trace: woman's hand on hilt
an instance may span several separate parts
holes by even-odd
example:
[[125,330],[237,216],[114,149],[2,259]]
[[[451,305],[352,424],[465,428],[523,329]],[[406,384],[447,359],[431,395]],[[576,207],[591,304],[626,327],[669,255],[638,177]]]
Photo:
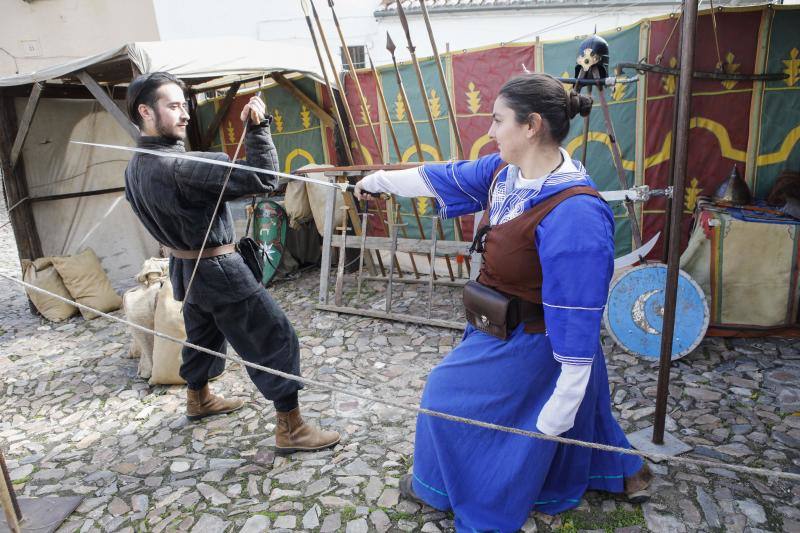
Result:
[[365,184],[365,181],[371,176],[366,176],[357,182],[354,187],[354,195],[359,201],[363,200],[367,200],[371,197],[376,197],[380,196],[380,192],[373,192],[366,189],[364,185],[369,185],[369,181]]

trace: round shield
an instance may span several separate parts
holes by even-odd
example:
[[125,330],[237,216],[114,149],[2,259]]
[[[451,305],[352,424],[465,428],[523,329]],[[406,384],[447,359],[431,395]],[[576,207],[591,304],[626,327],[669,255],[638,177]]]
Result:
[[[665,264],[648,264],[631,269],[612,283],[606,308],[604,312],[605,327],[616,343],[629,353],[648,358],[658,359],[660,355],[663,322],[667,269]],[[699,285],[685,272],[679,270],[676,313],[672,351],[672,360],[677,359],[691,352],[702,341],[709,324],[709,311],[705,296]]]

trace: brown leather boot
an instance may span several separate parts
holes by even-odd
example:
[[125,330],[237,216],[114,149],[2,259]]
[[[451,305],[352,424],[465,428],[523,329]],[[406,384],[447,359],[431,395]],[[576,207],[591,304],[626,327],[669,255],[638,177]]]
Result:
[[631,503],[638,504],[646,502],[650,499],[649,487],[653,478],[653,474],[647,463],[644,463],[641,469],[631,476],[624,478],[624,489],[627,500]]
[[298,407],[288,412],[277,412],[276,442],[276,454],[285,455],[300,451],[318,451],[334,446],[340,441],[340,436],[337,432],[322,430],[305,423],[300,413],[300,408]]
[[187,406],[186,410],[187,418],[191,421],[195,421],[210,416],[229,413],[242,407],[244,402],[241,400],[229,400],[211,393],[207,384],[201,389],[197,390],[187,389]]

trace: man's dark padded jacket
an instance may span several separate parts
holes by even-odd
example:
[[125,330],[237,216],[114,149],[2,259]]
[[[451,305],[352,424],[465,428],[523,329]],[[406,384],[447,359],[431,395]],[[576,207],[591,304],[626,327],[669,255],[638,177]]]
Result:
[[[181,250],[198,250],[201,246],[228,169],[220,166],[136,153],[125,170],[126,197],[134,212],[152,236],[164,246]],[[230,303],[240,301],[254,293],[260,286],[238,253],[201,260],[187,302]],[[223,202],[215,218],[205,248],[233,243],[235,239],[233,220],[227,201],[247,195],[268,193],[276,187],[278,180],[276,176],[233,169],[223,197]],[[264,169],[279,170],[279,162],[267,121],[259,125],[249,126],[245,139],[246,160],[241,163]],[[195,261],[170,258],[170,273],[175,300],[183,301]],[[137,143],[139,147],[166,152],[185,152],[184,142],[158,137],[141,136]],[[188,155],[225,161],[230,161],[226,154],[218,152],[188,152]]]

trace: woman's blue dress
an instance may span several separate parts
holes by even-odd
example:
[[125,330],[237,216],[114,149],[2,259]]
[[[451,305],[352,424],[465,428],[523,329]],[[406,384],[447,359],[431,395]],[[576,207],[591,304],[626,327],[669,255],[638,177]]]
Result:
[[[460,344],[430,373],[420,406],[428,409],[537,432],[538,415],[553,392],[563,364],[591,365],[589,381],[572,428],[561,436],[592,442],[631,448],[611,410],[607,372],[599,337],[601,318],[613,269],[614,225],[612,212],[602,200],[588,195],[577,195],[562,202],[540,223],[535,236],[543,270],[542,292],[547,333],[526,334],[521,324],[505,342],[468,326]],[[640,457],[564,445],[420,415],[417,420],[413,478],[414,492],[435,508],[454,511],[457,531],[518,531],[533,509],[552,515],[576,506],[587,489],[623,492],[623,479],[643,467]],[[452,217],[484,210],[493,173],[502,163],[497,153],[477,160],[425,165],[420,173],[436,197],[441,217]],[[555,194],[575,185],[594,185],[578,161],[569,161],[537,188],[514,187],[519,170],[510,166],[498,174],[490,214],[492,225],[507,221]]]

